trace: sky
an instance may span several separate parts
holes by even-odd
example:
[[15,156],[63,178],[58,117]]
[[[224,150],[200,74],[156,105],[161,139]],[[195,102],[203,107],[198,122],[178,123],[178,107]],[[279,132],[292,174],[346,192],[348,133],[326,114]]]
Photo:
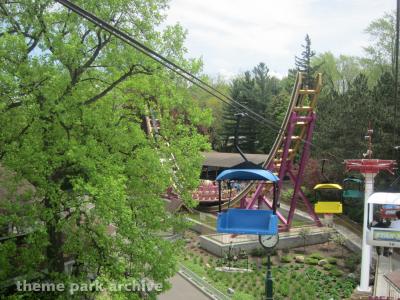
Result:
[[390,12],[396,8],[396,0],[218,0],[171,0],[167,20],[168,24],[180,23],[188,32],[186,44],[188,51],[188,57],[202,57],[204,64],[204,73],[214,76],[221,75],[226,78],[230,78],[254,67],[260,62],[265,62],[270,69],[270,73],[279,77],[286,76],[288,68],[293,68],[295,55],[300,55],[305,36],[308,32],[312,42],[312,48],[318,53],[329,51],[336,55],[362,55],[364,46],[368,45],[369,41],[368,35],[364,33],[365,28],[375,19],[382,17],[385,12]]

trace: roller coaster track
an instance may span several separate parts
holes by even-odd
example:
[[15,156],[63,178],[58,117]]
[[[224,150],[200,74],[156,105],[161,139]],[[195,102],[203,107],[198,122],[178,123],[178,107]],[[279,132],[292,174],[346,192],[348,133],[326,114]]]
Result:
[[[281,128],[266,160],[263,164],[264,168],[272,171],[279,176],[280,182],[278,191],[281,191],[283,178],[288,175],[294,186],[294,191],[291,202],[289,214],[287,219],[280,213],[277,214],[287,231],[292,221],[298,198],[301,198],[305,204],[309,213],[318,226],[321,224],[310,203],[301,190],[302,179],[305,167],[308,160],[312,135],[315,119],[315,110],[319,94],[321,90],[322,82],[321,73],[316,76],[313,89],[309,89],[303,83],[304,74],[299,72],[297,75],[291,97]],[[223,210],[229,206],[238,206],[250,209],[256,206],[256,201],[264,203],[270,207],[270,202],[266,196],[270,190],[270,185],[260,184],[253,182],[248,185],[229,202],[222,203]],[[212,206],[199,206],[197,209],[208,212],[218,212],[218,205]],[[295,160],[300,157],[297,173],[293,168]]]

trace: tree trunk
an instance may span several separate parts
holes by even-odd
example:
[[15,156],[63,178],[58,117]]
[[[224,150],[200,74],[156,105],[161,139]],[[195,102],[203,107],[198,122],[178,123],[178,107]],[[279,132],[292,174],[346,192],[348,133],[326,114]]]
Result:
[[[48,221],[47,226],[47,231],[49,243],[46,250],[48,272],[55,272],[60,273],[64,272],[64,257],[62,249],[63,242],[62,238],[62,233],[57,231],[55,226],[59,219],[59,216],[55,213],[52,220]],[[47,209],[52,209],[49,198],[46,197],[44,202]]]

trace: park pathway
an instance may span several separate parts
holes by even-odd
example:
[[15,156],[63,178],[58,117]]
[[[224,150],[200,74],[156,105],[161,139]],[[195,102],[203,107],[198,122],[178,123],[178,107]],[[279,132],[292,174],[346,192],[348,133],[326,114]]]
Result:
[[158,300],[188,300],[186,299],[195,300],[207,300],[211,299],[218,300],[227,300],[232,299],[220,291],[206,281],[195,273],[188,269],[184,265],[180,264],[180,269],[178,273],[171,279],[172,288],[165,293],[159,296]]
[[158,298],[160,300],[188,300],[186,299],[195,300],[207,300],[212,299],[207,296],[181,275],[181,274],[177,273],[174,277],[171,278],[170,283],[172,284],[172,288],[165,293],[160,295]]

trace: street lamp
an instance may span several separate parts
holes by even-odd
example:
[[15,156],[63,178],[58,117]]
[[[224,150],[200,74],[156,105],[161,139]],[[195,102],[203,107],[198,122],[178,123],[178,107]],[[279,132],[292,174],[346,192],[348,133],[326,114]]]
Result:
[[265,299],[268,300],[273,300],[273,280],[271,268],[271,255],[273,250],[278,243],[279,241],[279,236],[278,234],[276,235],[260,235],[259,237],[259,241],[263,248],[267,250],[267,271],[265,281]]

